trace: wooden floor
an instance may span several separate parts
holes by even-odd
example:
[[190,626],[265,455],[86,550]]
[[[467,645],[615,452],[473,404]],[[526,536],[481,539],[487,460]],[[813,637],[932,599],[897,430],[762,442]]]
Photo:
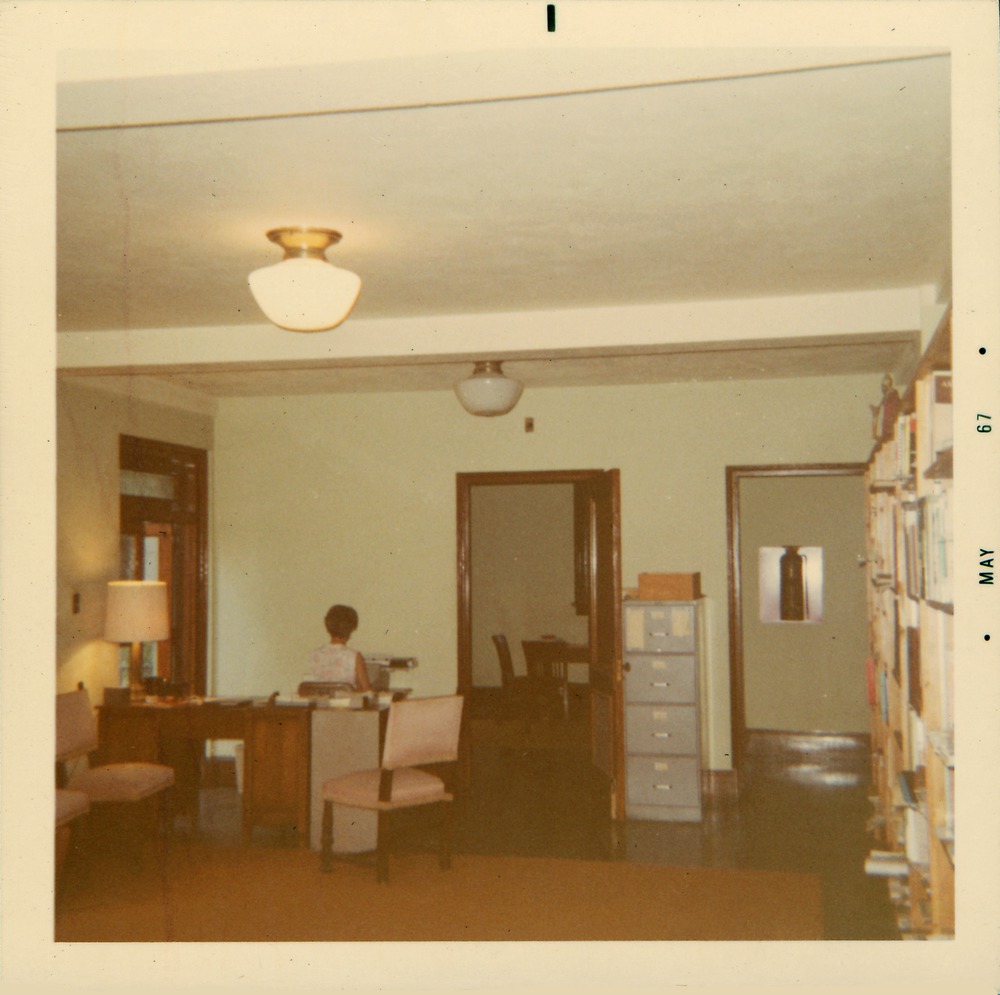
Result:
[[586,730],[549,723],[519,746],[508,730],[491,732],[486,722],[474,734],[473,783],[459,810],[459,845],[464,852],[633,861],[638,863],[790,871],[821,875],[826,939],[899,939],[885,880],[866,876],[863,859],[876,844],[865,829],[870,814],[867,755],[852,756],[836,765],[789,764],[765,755],[750,760],[741,773],[739,799],[708,801],[702,823],[612,822],[607,816],[607,793],[593,778],[587,752]]
[[[739,800],[708,802],[702,823],[614,822],[609,818],[606,792],[595,780],[588,756],[585,722],[555,720],[538,725],[526,740],[518,727],[488,719],[473,723],[473,784],[456,802],[456,854],[635,862],[639,864],[798,872],[818,875],[822,885],[823,930],[826,939],[898,939],[885,879],[866,877],[863,860],[874,844],[865,830],[870,811],[865,758],[856,758],[841,770],[774,763],[772,757],[759,757],[741,773]],[[233,785],[219,784],[203,789],[198,841],[229,847],[240,844],[240,799]],[[297,840],[292,832],[256,829],[254,846],[293,847]],[[417,820],[402,847],[420,851],[432,845]],[[191,828],[178,824],[177,831],[183,835]]]

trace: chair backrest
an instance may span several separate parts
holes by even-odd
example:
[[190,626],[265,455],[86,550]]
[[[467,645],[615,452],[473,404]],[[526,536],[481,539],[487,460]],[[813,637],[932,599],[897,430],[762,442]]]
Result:
[[393,769],[418,765],[457,761],[463,702],[463,695],[451,695],[393,701],[390,705],[381,767]]
[[566,644],[564,640],[535,640],[522,640],[521,644],[526,663],[526,667],[529,675],[536,676],[550,672],[553,664],[565,666],[566,660]]
[[86,690],[82,688],[74,691],[56,694],[56,761],[71,760],[89,753],[98,747],[98,732],[96,719]]
[[500,664],[502,684],[506,687],[514,678],[514,667],[508,641],[505,635],[499,634],[493,634],[492,639],[496,648]]

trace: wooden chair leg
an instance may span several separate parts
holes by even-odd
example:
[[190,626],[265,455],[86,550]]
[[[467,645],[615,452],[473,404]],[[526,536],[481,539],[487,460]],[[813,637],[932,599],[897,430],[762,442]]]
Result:
[[172,831],[172,801],[170,797],[171,791],[169,789],[158,794],[157,801],[156,822],[157,834],[159,838],[160,860],[160,867],[162,872],[166,871],[169,856]]
[[324,801],[321,828],[321,871],[328,873],[332,870],[333,860],[333,805],[331,801]]
[[381,811],[378,813],[377,826],[376,873],[378,883],[387,882],[389,878],[388,859],[390,828],[390,818],[388,812]]
[[440,820],[439,863],[442,870],[450,869],[451,865],[452,849],[454,826],[454,814],[453,805],[448,802],[443,802]]

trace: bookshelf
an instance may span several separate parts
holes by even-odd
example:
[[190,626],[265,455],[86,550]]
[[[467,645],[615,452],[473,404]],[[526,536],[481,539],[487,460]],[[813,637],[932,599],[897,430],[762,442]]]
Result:
[[869,626],[868,696],[871,708],[873,805],[872,825],[880,843],[865,864],[869,873],[887,876],[901,934],[906,939],[947,938],[954,935],[954,796],[952,451],[951,309],[940,323],[903,396],[896,401],[892,422],[879,422],[881,433],[870,458],[867,473],[868,610]]

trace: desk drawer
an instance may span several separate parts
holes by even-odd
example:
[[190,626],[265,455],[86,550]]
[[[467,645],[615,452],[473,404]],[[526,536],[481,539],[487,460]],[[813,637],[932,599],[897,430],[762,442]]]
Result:
[[696,704],[696,664],[694,656],[678,655],[674,656],[627,656],[625,660],[625,701],[630,702],[651,702]]
[[697,755],[699,751],[696,709],[689,705],[630,705],[626,710],[626,749],[629,754],[678,754]]
[[695,607],[689,604],[667,605],[631,605],[624,609],[624,647],[626,651],[654,652],[693,652],[695,648]]
[[634,805],[677,806],[694,807],[700,805],[700,776],[698,760],[693,757],[664,758],[637,756],[627,758],[627,803]]

